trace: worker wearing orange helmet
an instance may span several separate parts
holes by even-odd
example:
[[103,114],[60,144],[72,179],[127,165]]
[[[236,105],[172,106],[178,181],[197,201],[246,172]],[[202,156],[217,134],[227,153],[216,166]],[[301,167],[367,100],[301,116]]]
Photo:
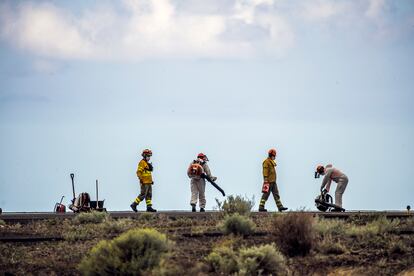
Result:
[[137,207],[141,201],[146,200],[147,212],[156,212],[156,210],[152,208],[152,187],[153,183],[152,174],[153,168],[152,163],[148,163],[152,155],[152,151],[149,149],[145,149],[142,153],[142,159],[139,163],[136,173],[138,178],[139,178],[141,191],[139,195],[136,198],[134,202],[130,205],[133,211],[137,213]]
[[324,176],[321,186],[321,192],[326,188],[326,192],[329,192],[332,181],[336,182],[337,186],[335,192],[335,205],[336,205],[342,208],[342,197],[349,181],[347,176],[337,168],[334,168],[332,164],[329,164],[325,166],[319,165],[317,166],[315,174],[315,178],[319,178],[319,174]]
[[191,199],[190,204],[192,207],[192,212],[196,212],[196,206],[198,199],[199,201],[200,212],[205,212],[206,199],[205,198],[205,188],[206,184],[205,179],[201,176],[204,174],[206,175],[213,181],[217,180],[217,177],[212,176],[209,167],[207,163],[209,160],[205,154],[199,153],[196,160],[191,163],[187,171],[187,174],[191,180],[190,185],[191,183]]
[[275,159],[277,154],[275,149],[270,149],[268,152],[268,158],[263,161],[263,174],[264,182],[262,188],[262,192],[263,194],[259,206],[259,212],[266,212],[265,204],[271,192],[272,193],[276,203],[277,207],[280,212],[287,210],[288,208],[284,207],[281,201],[276,181],[277,177],[276,170],[276,164]]

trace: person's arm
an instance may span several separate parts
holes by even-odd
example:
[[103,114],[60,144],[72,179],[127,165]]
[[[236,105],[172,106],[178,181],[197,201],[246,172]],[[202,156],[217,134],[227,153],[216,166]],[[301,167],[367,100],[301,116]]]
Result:
[[202,167],[203,167],[204,173],[213,181],[217,180],[217,177],[212,176],[211,172],[208,165],[207,164],[206,162]]
[[142,173],[143,173],[145,169],[145,165],[144,162],[140,161],[138,165],[137,172],[136,171],[137,177],[141,180],[142,178]]
[[267,161],[264,161],[263,164],[263,174],[264,182],[268,182],[269,170],[269,165]]
[[327,169],[323,180],[322,182],[321,189],[322,191],[325,187],[325,185],[328,192],[329,192],[330,187],[332,179],[331,181],[331,175],[333,170],[331,169]]

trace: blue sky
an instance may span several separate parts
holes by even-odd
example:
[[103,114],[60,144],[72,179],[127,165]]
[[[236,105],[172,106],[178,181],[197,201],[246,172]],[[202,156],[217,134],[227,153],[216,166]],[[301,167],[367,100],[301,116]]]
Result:
[[[154,207],[163,210],[189,208],[190,190],[185,168],[200,150],[209,156],[211,170],[227,194],[255,196],[257,203],[261,195],[261,163],[270,147],[278,149],[278,184],[284,204],[292,209],[315,209],[313,202],[321,183],[312,177],[317,164],[332,163],[347,174],[350,181],[344,196],[344,207],[348,209],[401,209],[413,202],[414,189],[409,176],[414,159],[413,88],[414,4],[410,1],[363,0],[357,1],[290,1],[254,0],[202,1],[190,0],[128,1],[104,1],[3,1],[0,5],[0,206],[6,211],[49,211],[62,194],[66,196],[65,204],[71,199],[70,172],[76,173],[77,192],[86,191],[94,195],[94,181],[99,178],[101,196],[110,210],[126,210],[139,191],[135,171],[142,149],[149,147],[154,151]],[[211,209],[220,195],[213,187],[207,185],[207,208]],[[274,200],[269,200],[267,208],[275,210]]]

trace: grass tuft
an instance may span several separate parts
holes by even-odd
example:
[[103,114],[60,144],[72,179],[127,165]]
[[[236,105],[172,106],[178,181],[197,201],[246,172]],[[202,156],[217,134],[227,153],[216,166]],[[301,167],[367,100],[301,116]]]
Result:
[[254,233],[255,227],[256,227],[253,221],[249,218],[236,213],[236,214],[226,216],[220,224],[219,226],[222,232],[227,235],[229,234],[244,235],[248,235]]
[[77,214],[75,218],[72,220],[73,224],[78,224],[76,225],[82,224],[86,224],[91,223],[96,224],[101,223],[108,219],[109,217],[109,215],[105,212],[101,212],[91,211],[93,212],[88,212]]

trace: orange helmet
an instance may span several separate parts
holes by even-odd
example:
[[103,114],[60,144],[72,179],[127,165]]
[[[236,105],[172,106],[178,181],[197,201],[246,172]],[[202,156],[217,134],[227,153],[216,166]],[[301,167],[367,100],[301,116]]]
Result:
[[143,157],[152,156],[152,151],[149,149],[145,149],[144,151],[143,149],[142,155]]
[[316,172],[320,173],[319,174],[324,172],[325,169],[324,166],[320,165],[318,165],[316,169]]
[[202,153],[199,153],[197,156],[197,158],[202,159],[208,161],[208,159],[206,155]]
[[273,148],[268,151],[269,156],[276,156],[277,152],[276,153],[276,149],[273,149]]

